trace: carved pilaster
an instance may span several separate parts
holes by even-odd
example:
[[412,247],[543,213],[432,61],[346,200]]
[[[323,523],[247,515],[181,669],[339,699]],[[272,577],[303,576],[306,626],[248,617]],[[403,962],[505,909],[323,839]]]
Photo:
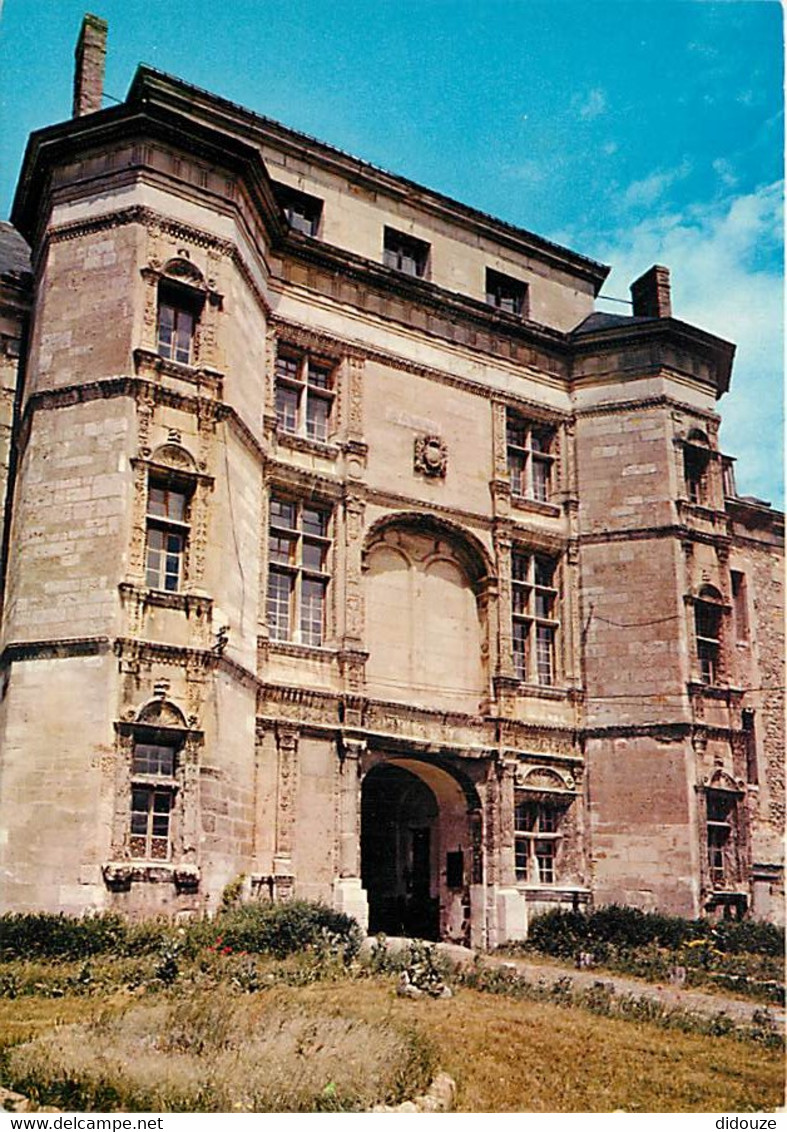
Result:
[[208,519],[209,509],[208,498],[211,488],[206,482],[200,481],[197,485],[191,500],[190,513],[191,528],[189,542],[188,573],[186,588],[187,592],[202,589],[205,577],[205,565],[208,541]]
[[198,758],[199,746],[194,736],[189,736],[182,751],[179,772],[181,797],[178,809],[181,817],[180,844],[180,851],[177,858],[181,863],[196,864],[198,857],[199,831],[199,771]]
[[344,623],[344,646],[355,650],[361,646],[364,636],[364,616],[362,574],[362,554],[365,506],[361,499],[351,496],[346,499],[344,505],[344,527],[345,535],[344,558],[345,600]]
[[504,886],[514,885],[516,881],[515,870],[515,795],[514,788],[516,773],[516,762],[512,760],[503,760],[497,767],[498,776],[499,835],[498,852],[499,856],[498,883]]
[[493,481],[498,482],[505,486],[509,486],[510,493],[507,458],[506,415],[506,406],[501,402],[493,402],[492,407]]
[[161,276],[159,260],[153,260],[150,265],[141,270],[144,288],[143,295],[143,321],[141,343],[142,348],[155,352],[158,347],[157,321],[158,317],[158,283]]
[[346,380],[345,384],[346,394],[346,434],[348,440],[363,441],[363,383],[365,363],[364,358],[352,355],[346,359]]
[[486,881],[488,885],[499,884],[500,868],[499,848],[501,835],[500,824],[500,808],[501,794],[500,781],[495,768],[492,768],[488,778],[485,800],[486,818],[484,823],[486,859]]
[[275,372],[277,348],[277,337],[275,328],[269,327],[266,334],[265,345],[265,365],[263,407],[263,424],[265,432],[269,434],[275,431],[276,425],[275,394]]
[[497,675],[510,679],[514,679],[512,635],[512,564],[511,560],[512,540],[508,535],[496,530],[494,538],[498,584],[498,630]]
[[276,736],[278,763],[277,768],[277,801],[274,869],[276,873],[291,873],[294,825],[297,790],[298,762],[297,758],[299,735],[297,728],[280,723],[276,729]]
[[339,820],[339,876],[343,878],[348,877],[360,877],[361,764],[361,758],[367,748],[365,740],[342,738],[340,745]]

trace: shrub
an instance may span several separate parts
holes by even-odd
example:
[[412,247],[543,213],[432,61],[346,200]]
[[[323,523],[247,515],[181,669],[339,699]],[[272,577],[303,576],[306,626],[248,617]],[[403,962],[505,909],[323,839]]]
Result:
[[728,953],[748,953],[776,957],[784,953],[785,940],[784,929],[768,924],[752,921],[722,921],[690,920],[613,904],[585,913],[556,909],[535,917],[532,922],[528,942],[531,947],[560,958],[571,958],[580,950],[593,952],[599,961],[606,959],[612,947],[625,951],[652,945],[675,950],[697,941],[709,940],[716,951]]
[[128,923],[120,916],[111,912],[78,918],[46,913],[21,914],[7,913],[0,917],[0,959],[54,958],[75,959],[85,958],[107,952],[123,952],[128,932]]
[[293,901],[284,903],[248,903],[219,914],[213,923],[214,942],[233,951],[268,953],[280,959],[309,948],[316,949],[324,948],[326,936],[340,939],[346,962],[357,956],[361,942],[361,932],[355,920],[322,904],[302,901]]

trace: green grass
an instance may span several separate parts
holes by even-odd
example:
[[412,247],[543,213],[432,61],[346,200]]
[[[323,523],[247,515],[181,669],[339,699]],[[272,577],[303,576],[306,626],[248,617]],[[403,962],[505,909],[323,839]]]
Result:
[[[0,1041],[4,1046],[4,1083],[12,1087],[35,1077],[17,1061],[14,1077],[8,1066],[21,1056],[8,1047],[37,1035],[43,1037],[43,1050],[70,1049],[83,1054],[87,1036],[104,1033],[104,1062],[110,1061],[107,1034],[121,1050],[109,1077],[93,1095],[108,1100],[139,1058],[132,1051],[158,1033],[163,1043],[142,1082],[130,1087],[161,1111],[185,1104],[180,1085],[156,1093],[164,1057],[179,1061],[185,1083],[208,1080],[208,1087],[187,1102],[203,1110],[216,1103],[281,1111],[346,1109],[371,1102],[353,1077],[347,1086],[323,1063],[310,1083],[297,1078],[298,1046],[311,1052],[320,1039],[313,1026],[324,1027],[325,1047],[339,1052],[332,1066],[352,1062],[347,1051],[384,1049],[385,1069],[398,1066],[377,1091],[390,1097],[416,1091],[437,1064],[457,1080],[460,1112],[697,1111],[768,1111],[783,1103],[782,1051],[739,1039],[682,1032],[643,1022],[598,1016],[578,1006],[527,1000],[460,987],[451,1000],[409,1000],[396,997],[394,975],[349,978],[334,967],[311,979],[308,966],[269,964],[259,977],[302,982],[297,986],[267,983],[269,989],[244,994],[237,983],[222,982],[216,972],[223,959],[210,959],[215,966],[181,975],[172,989],[110,990],[108,969],[91,991],[46,998],[34,993],[0,1000]],[[231,1057],[246,1067],[238,1080],[247,1081],[260,1062],[276,1060],[260,1046],[240,1052],[239,1040],[247,1021],[255,1019],[254,1034],[264,1025],[282,1034],[285,1067],[265,1095],[262,1084],[256,1097],[232,1087]],[[207,1077],[184,1062],[183,1057],[211,1056],[215,1071]],[[277,1089],[289,1079],[302,1083],[287,1095]],[[199,1051],[200,1032],[214,1042]],[[385,1044],[395,1033],[398,1055]],[[219,1070],[223,1050],[233,1054]],[[294,1019],[295,1031],[287,1031],[285,1023]],[[223,1018],[233,1016],[229,1032]]]

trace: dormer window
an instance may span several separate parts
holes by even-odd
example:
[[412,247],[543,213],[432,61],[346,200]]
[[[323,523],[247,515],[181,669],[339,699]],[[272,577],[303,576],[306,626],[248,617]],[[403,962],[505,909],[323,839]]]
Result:
[[421,278],[426,277],[430,250],[430,244],[391,228],[385,227],[384,232],[384,242],[383,261],[386,266],[405,274]]
[[280,183],[274,183],[274,192],[291,228],[305,235],[314,237],[318,235],[322,215],[323,201],[318,198]]
[[509,314],[520,316],[527,315],[528,284],[493,270],[486,269],[486,301],[489,305]]

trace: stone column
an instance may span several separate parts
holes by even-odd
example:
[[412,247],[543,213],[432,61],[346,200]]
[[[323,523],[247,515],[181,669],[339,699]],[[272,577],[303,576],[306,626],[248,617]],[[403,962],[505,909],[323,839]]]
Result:
[[338,858],[338,873],[333,886],[333,902],[335,908],[355,918],[365,933],[368,928],[368,902],[361,882],[360,837],[361,795],[361,758],[366,749],[365,739],[343,738],[340,743],[338,830],[339,853]]

